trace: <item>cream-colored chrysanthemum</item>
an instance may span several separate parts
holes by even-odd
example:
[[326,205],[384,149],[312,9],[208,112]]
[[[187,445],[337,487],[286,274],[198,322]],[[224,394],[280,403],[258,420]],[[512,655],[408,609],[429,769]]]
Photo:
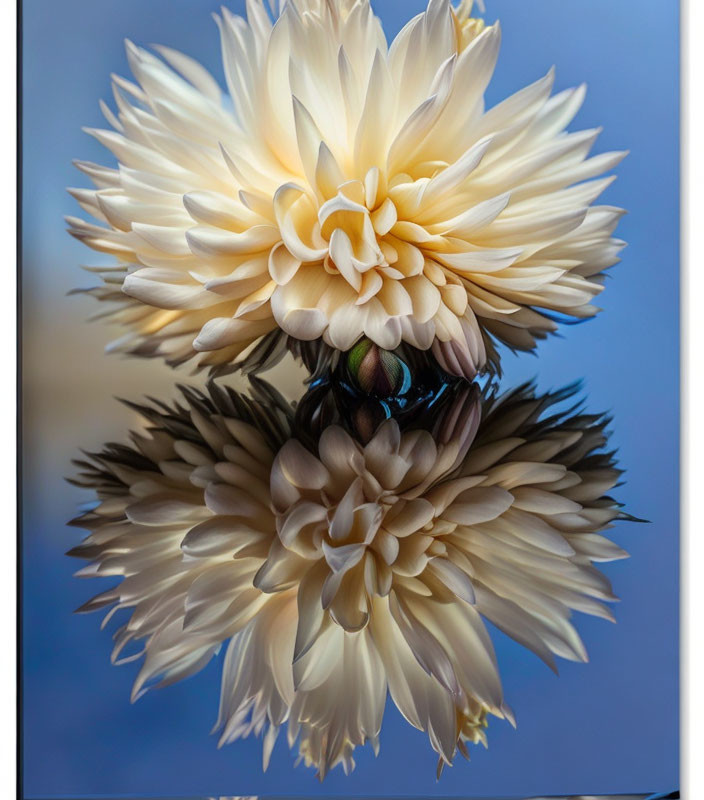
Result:
[[274,21],[261,0],[247,0],[248,21],[224,11],[218,16],[228,94],[193,60],[168,48],[157,48],[164,61],[128,42],[127,55],[137,83],[114,77],[116,113],[103,106],[112,130],[90,131],[119,159],[117,169],[79,162],[97,188],[72,191],[97,224],[70,218],[71,232],[94,249],[116,255],[121,265],[101,272],[105,286],[92,291],[98,298],[119,303],[115,316],[129,331],[115,347],[180,363],[200,352],[202,366],[235,363],[252,343],[275,330],[300,340],[319,340],[345,351],[364,335],[389,350],[403,342],[434,353],[446,370],[468,376],[498,360],[493,341],[528,350],[555,328],[557,317],[586,318],[597,312],[592,301],[602,288],[597,275],[616,262],[623,243],[611,237],[622,210],[592,204],[613,178],[594,179],[620,162],[622,152],[588,156],[599,131],[564,132],[584,100],[584,87],[551,96],[553,72],[487,111],[483,97],[498,55],[500,29],[471,16],[471,0],[454,9],[448,0],[431,0],[426,12],[411,20],[390,46],[367,0],[287,0]]
[[251,734],[263,734],[265,766],[280,729],[286,727],[289,744],[322,776],[338,763],[351,770],[354,748],[369,741],[377,749],[387,691],[408,722],[427,733],[442,767],[470,742],[484,742],[488,715],[512,718],[504,700],[492,645],[482,618],[487,619],[553,666],[553,656],[584,660],[585,649],[569,618],[574,610],[611,618],[602,601],[614,600],[608,581],[591,563],[624,557],[625,553],[599,533],[624,514],[606,494],[620,476],[610,455],[599,452],[606,441],[603,418],[559,411],[543,420],[545,410],[572,392],[538,397],[526,386],[500,400],[488,395],[481,409],[476,390],[456,387],[427,429],[402,430],[394,419],[383,423],[365,446],[338,424],[328,426],[317,441],[293,438],[292,410],[264,384],[254,384],[255,400],[213,386],[208,396],[186,389],[182,406],[137,407],[154,425],[147,434],[134,436],[131,447],[110,446],[87,463],[78,484],[96,488],[100,502],[76,521],[92,533],[71,553],[92,562],[80,575],[123,577],[123,582],[86,604],[83,609],[132,609],[130,618],[116,635],[114,662],[145,657],[132,693],[136,699],[152,684],[166,685],[197,671],[229,640],[223,668],[219,727],[223,744]]

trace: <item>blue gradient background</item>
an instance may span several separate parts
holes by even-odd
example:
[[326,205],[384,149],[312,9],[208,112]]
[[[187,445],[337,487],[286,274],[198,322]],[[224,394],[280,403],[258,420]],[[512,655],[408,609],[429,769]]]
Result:
[[[368,748],[357,750],[357,770],[347,779],[338,768],[320,785],[279,740],[268,773],[261,774],[261,742],[252,738],[219,751],[208,733],[216,717],[220,665],[217,658],[197,677],[129,704],[129,688],[137,668],[109,666],[110,634],[98,631],[99,616],[74,616],[71,612],[101,587],[70,578],[77,565],[62,554],[81,537],[62,524],[88,496],[62,482],[77,446],[95,447],[135,421],[115,404],[110,395],[172,394],[168,369],[101,355],[109,334],[99,325],[85,325],[91,304],[64,295],[84,281],[77,264],[98,262],[65,234],[61,216],[79,210],[63,187],[86,184],[70,164],[72,158],[103,161],[109,156],[79,127],[102,124],[97,98],[110,98],[109,72],[128,73],[122,42],[127,35],[140,44],[164,43],[194,55],[220,76],[217,30],[208,13],[219,5],[213,0],[24,0],[24,464],[24,777],[27,796],[291,794],[304,795],[519,795],[666,791],[678,785],[678,93],[678,4],[659,0],[593,0],[589,2],[489,0],[489,18],[501,16],[504,32],[502,54],[488,97],[490,105],[557,65],[557,90],[587,81],[588,98],[575,123],[579,128],[605,126],[595,150],[631,149],[605,201],[628,208],[618,234],[630,243],[602,298],[604,314],[541,345],[538,358],[506,356],[505,387],[535,375],[542,390],[585,377],[590,410],[611,410],[615,416],[613,441],[628,472],[619,496],[633,513],[651,520],[651,525],[619,525],[613,535],[633,557],[605,568],[623,601],[616,607],[618,626],[582,616],[576,621],[591,654],[588,666],[562,662],[559,678],[503,635],[494,636],[508,699],[517,714],[518,731],[497,719],[490,724],[488,750],[473,748],[471,765],[461,760],[435,783],[435,757],[424,735],[411,728],[389,705],[377,760]],[[377,0],[375,7],[391,37],[423,5],[422,0]],[[229,5],[240,13],[244,0]]]

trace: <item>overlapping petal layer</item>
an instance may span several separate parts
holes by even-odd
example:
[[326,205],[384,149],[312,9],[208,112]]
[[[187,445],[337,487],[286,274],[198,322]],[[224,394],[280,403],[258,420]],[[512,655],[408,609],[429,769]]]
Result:
[[321,777],[333,766],[354,767],[353,749],[369,741],[377,749],[387,693],[411,725],[427,732],[441,768],[470,742],[483,742],[488,714],[510,719],[485,618],[554,666],[554,656],[583,661],[587,654],[570,618],[574,610],[611,619],[606,603],[615,599],[608,581],[592,564],[627,555],[602,534],[614,520],[626,518],[608,492],[620,479],[611,454],[604,453],[606,419],[574,410],[545,412],[573,395],[574,389],[538,397],[529,385],[500,398],[460,384],[424,422],[403,429],[394,419],[384,422],[364,445],[339,424],[329,425],[320,436],[294,430],[294,410],[264,383],[253,382],[250,397],[212,385],[207,394],[185,389],[180,405],[135,406],[152,424],[128,446],[112,445],[82,464],[78,484],[96,489],[99,501],[74,522],[91,533],[71,554],[89,561],[82,576],[120,576],[123,581],[86,604],[82,610],[129,609],[129,620],[117,631],[114,662],[144,659],[133,689],[135,699],[151,686],[171,683],[199,670],[227,641],[218,726],[223,744],[253,733],[264,735],[264,765],[282,727],[306,764],[315,766]]
[[556,327],[555,318],[584,318],[595,314],[594,298],[602,289],[598,274],[616,262],[623,243],[611,237],[622,210],[593,204],[612,179],[598,177],[617,165],[623,153],[588,155],[599,131],[564,132],[583,103],[584,87],[552,95],[553,72],[487,111],[483,100],[499,51],[500,29],[471,16],[472,1],[453,9],[448,0],[431,0],[426,12],[412,19],[390,45],[367,0],[287,0],[274,20],[261,0],[247,0],[247,22],[225,10],[218,19],[228,93],[223,97],[214,79],[195,61],[167,48],[158,48],[161,58],[128,43],[128,57],[136,83],[114,77],[116,113],[103,106],[112,129],[91,131],[118,159],[117,169],[79,162],[96,187],[72,192],[96,223],[70,218],[71,232],[94,249],[117,256],[119,267],[101,272],[105,284],[92,293],[119,306],[114,315],[129,331],[115,347],[180,363],[200,352],[201,365],[231,364],[242,358],[249,346],[271,331],[347,351],[364,335],[386,350],[404,343],[433,353],[446,370],[469,377],[498,359],[493,342],[528,350]]

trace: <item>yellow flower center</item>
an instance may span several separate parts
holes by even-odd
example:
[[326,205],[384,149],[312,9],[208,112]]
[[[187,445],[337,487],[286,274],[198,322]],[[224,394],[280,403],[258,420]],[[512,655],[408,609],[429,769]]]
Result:
[[458,7],[452,11],[455,24],[458,52],[462,52],[486,27],[485,21],[481,18],[471,17],[474,0],[462,0]]

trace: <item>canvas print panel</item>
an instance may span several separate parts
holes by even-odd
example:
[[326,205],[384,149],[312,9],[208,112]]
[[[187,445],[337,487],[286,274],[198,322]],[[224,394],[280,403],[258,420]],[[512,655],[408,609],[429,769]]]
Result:
[[[22,764],[26,797],[103,795],[498,796],[673,792],[677,788],[678,488],[677,12],[647,3],[576,7],[546,0],[534,4],[309,0],[235,2],[224,8],[155,0],[149,14],[130,0],[117,7],[24,0],[23,42],[24,438]],[[56,223],[64,214],[71,239]]]

